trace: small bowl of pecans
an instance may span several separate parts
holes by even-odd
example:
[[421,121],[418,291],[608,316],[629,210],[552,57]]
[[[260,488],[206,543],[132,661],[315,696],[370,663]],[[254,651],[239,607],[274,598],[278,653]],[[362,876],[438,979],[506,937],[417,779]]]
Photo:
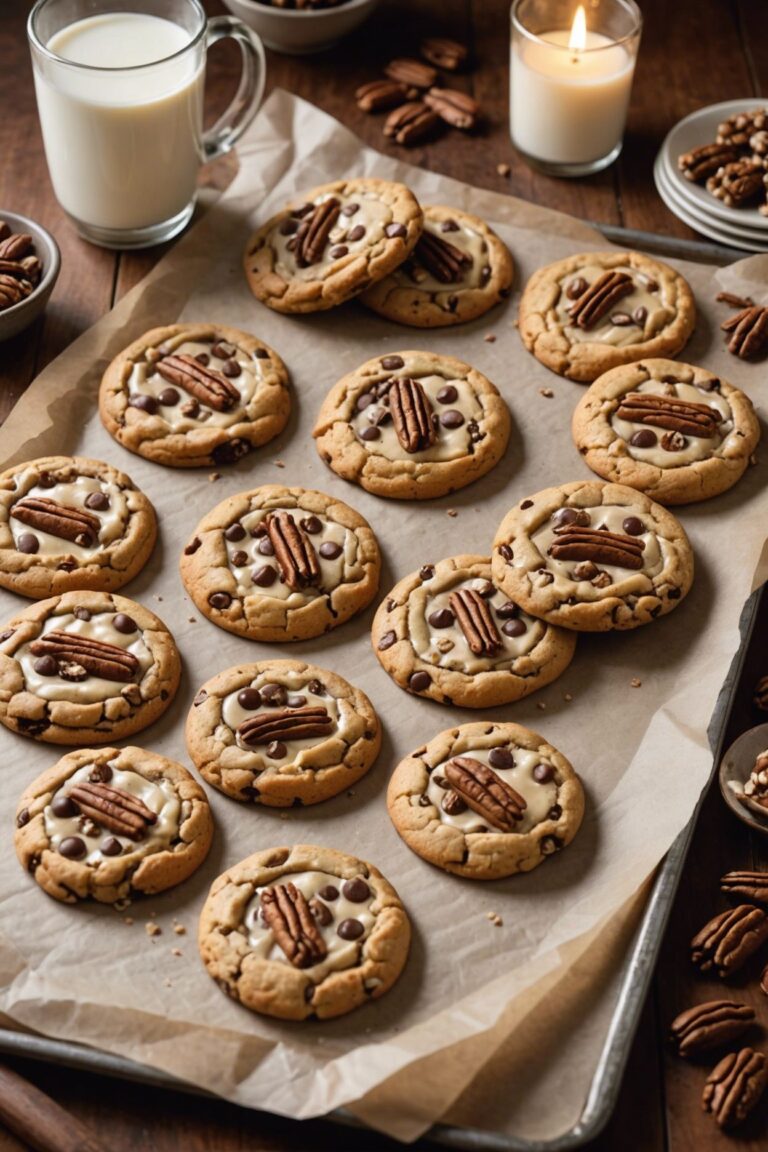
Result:
[[257,33],[267,47],[281,53],[293,55],[303,55],[322,51],[334,45],[364,22],[378,5],[379,0],[224,0],[225,6],[244,23]]
[[60,254],[57,244],[49,232],[27,217],[0,209],[0,342],[6,341],[28,327],[44,310],[58,276],[60,265]]
[[721,792],[727,805],[737,817],[751,828],[764,834],[768,834],[768,723],[759,725],[744,732],[727,750],[720,764],[719,781]]

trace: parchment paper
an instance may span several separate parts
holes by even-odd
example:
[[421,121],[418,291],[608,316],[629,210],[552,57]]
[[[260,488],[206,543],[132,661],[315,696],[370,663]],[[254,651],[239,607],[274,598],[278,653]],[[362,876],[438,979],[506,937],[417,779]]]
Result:
[[[705,730],[721,683],[738,644],[737,618],[756,576],[768,513],[764,464],[751,468],[734,491],[679,512],[696,552],[693,592],[672,614],[632,633],[580,637],[575,661],[562,679],[526,701],[493,712],[539,730],[572,760],[587,787],[587,818],[573,845],[529,875],[485,885],[445,875],[418,859],[400,841],[386,816],[386,778],[399,758],[444,728],[479,716],[409,697],[391,684],[369,648],[370,610],[328,636],[294,647],[263,646],[229,635],[201,618],[185,596],[176,570],[179,550],[204,512],[228,495],[267,481],[315,487],[348,501],[371,521],[384,551],[383,596],[394,582],[423,563],[462,551],[487,552],[496,526],[511,503],[544,486],[589,476],[570,438],[570,417],[582,388],[552,375],[524,351],[514,326],[519,288],[537,267],[570,252],[607,245],[591,228],[564,215],[458,183],[378,156],[326,115],[285,93],[273,94],[240,149],[240,173],[220,201],[128,297],[39,376],[0,432],[2,466],[49,452],[76,452],[108,460],[127,470],[158,508],[162,536],[149,567],[123,591],[157,611],[173,631],[184,658],[183,686],[170,713],[134,741],[187,763],[182,723],[197,688],[209,675],[236,662],[294,654],[340,672],[370,694],[387,733],[379,761],[353,792],[311,809],[282,812],[242,806],[209,789],[218,827],[212,855],[194,879],[161,897],[135,902],[126,914],[95,906],[64,907],[46,898],[18,866],[9,839],[16,799],[25,784],[58,757],[57,749],[3,733],[4,781],[0,809],[5,834],[0,859],[0,1010],[24,1027],[98,1046],[166,1070],[237,1102],[296,1117],[312,1117],[342,1105],[400,1139],[413,1139],[441,1116],[539,1139],[556,1136],[577,1120],[605,1033],[619,969],[643,902],[649,876],[691,813],[712,764]],[[423,203],[449,203],[484,215],[506,240],[517,262],[516,293],[508,303],[474,324],[433,332],[399,328],[353,304],[315,317],[277,316],[253,301],[240,270],[241,252],[248,232],[294,193],[331,178],[371,174],[408,181]],[[196,914],[216,874],[258,848],[304,841],[334,846],[374,861],[397,887],[413,918],[415,943],[404,975],[388,996],[337,1022],[291,1025],[256,1017],[227,999],[204,972],[195,949]],[[165,470],[126,452],[108,437],[94,412],[98,381],[111,356],[148,327],[178,320],[220,320],[252,331],[280,351],[292,373],[295,411],[285,435],[210,483],[207,473]],[[340,376],[373,355],[417,347],[458,355],[497,383],[512,410],[514,430],[506,458],[486,478],[450,498],[417,505],[380,500],[334,476],[318,458],[309,435],[321,398]],[[677,262],[694,287],[702,313],[684,358],[726,376],[760,402],[765,368],[736,360],[725,351],[718,324],[728,311],[713,301],[719,287],[764,296],[768,282],[768,257],[754,257],[724,271]],[[2,619],[23,604],[4,593]],[[152,939],[143,930],[150,917],[163,931]],[[503,927],[490,924],[488,911],[502,915]]]

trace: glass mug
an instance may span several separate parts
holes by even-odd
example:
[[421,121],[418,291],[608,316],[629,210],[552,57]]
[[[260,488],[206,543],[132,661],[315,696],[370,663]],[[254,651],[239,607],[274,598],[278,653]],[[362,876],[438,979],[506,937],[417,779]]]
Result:
[[[207,19],[199,0],[37,0],[27,23],[37,99],[47,162],[56,197],[85,239],[104,247],[127,248],[148,246],[168,239],[184,229],[194,210],[199,166],[229,150],[250,124],[261,101],[265,79],[264,51],[258,37],[233,17]],[[206,49],[225,36],[235,39],[242,53],[242,73],[237,95],[212,129],[203,132],[203,101]]]

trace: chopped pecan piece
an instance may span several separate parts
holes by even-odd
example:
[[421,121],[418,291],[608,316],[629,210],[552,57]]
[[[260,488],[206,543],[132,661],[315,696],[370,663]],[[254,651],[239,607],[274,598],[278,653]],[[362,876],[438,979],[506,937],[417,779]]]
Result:
[[726,206],[738,208],[754,200],[762,193],[764,169],[762,164],[756,164],[749,160],[742,159],[725,165],[707,179],[706,188],[713,195],[724,202]]
[[591,561],[597,564],[611,565],[636,570],[642,569],[644,542],[640,538],[599,530],[593,530],[569,524],[554,529],[557,539],[549,548],[548,554],[558,560]]
[[711,1114],[720,1128],[728,1129],[743,1121],[755,1107],[768,1083],[765,1054],[746,1047],[735,1053],[730,1053],[721,1060],[708,1077],[702,1097],[702,1108]]
[[264,920],[291,964],[300,969],[309,967],[323,960],[328,953],[305,896],[290,882],[286,884],[274,885],[263,890],[260,897],[260,904]]
[[628,421],[676,431],[685,435],[702,438],[710,438],[716,435],[718,425],[722,419],[720,413],[714,408],[706,404],[687,401],[671,396],[665,396],[649,393],[629,393],[622,400],[617,412],[617,417]]
[[752,306],[739,312],[721,324],[721,329],[730,335],[728,350],[742,359],[751,359],[757,357],[764,349],[768,340],[768,307]]
[[395,431],[401,445],[406,452],[413,454],[428,449],[437,437],[432,416],[432,407],[421,384],[417,381],[406,377],[393,379],[388,391],[388,397]]
[[356,91],[355,95],[357,106],[363,111],[368,113],[391,109],[413,99],[417,95],[417,90],[396,81],[385,79],[381,79],[362,85]]
[[699,182],[714,174],[722,167],[739,159],[739,152],[736,147],[728,143],[711,143],[692,150],[678,157],[678,168],[686,179],[692,182]]
[[391,61],[384,70],[387,77],[400,83],[422,89],[427,89],[433,86],[437,78],[437,72],[435,68],[410,58],[396,58]]
[[265,521],[268,536],[273,548],[284,581],[291,588],[296,590],[313,585],[318,586],[322,574],[317,554],[307,532],[301,524],[297,525],[293,516],[289,512],[279,511],[269,515]]
[[523,818],[523,812],[527,805],[525,799],[488,767],[471,757],[459,756],[451,760],[445,767],[445,777],[462,800],[491,826],[503,832],[514,832],[517,823]]
[[768,937],[768,915],[759,908],[744,903],[713,917],[691,941],[691,960],[704,973],[714,968],[720,977],[726,977],[737,971]]
[[334,196],[311,208],[311,212],[303,217],[296,233],[295,258],[298,267],[303,268],[311,266],[321,260],[331,232],[341,211],[341,202]]
[[157,362],[156,369],[163,378],[217,411],[229,411],[240,399],[240,394],[233,384],[222,374],[215,370],[203,365],[193,356],[182,354],[167,356]]
[[567,310],[574,323],[584,330],[592,328],[611,311],[619,300],[633,291],[634,285],[632,277],[622,272],[608,270],[603,273],[577,297]]
[[461,589],[449,594],[449,604],[473,654],[492,656],[504,646],[487,603],[477,591],[470,589]]
[[679,1014],[673,1021],[670,1027],[671,1038],[679,1055],[684,1057],[697,1056],[703,1052],[734,1040],[745,1032],[755,1019],[755,1011],[746,1004],[728,1000],[713,1000],[692,1007]]
[[119,835],[123,835],[134,841],[138,841],[144,838],[149,827],[157,822],[157,816],[140,798],[125,790],[113,787],[103,783],[81,782],[70,788],[67,794],[70,798],[76,801],[82,813],[96,823]]
[[38,530],[85,547],[90,547],[97,541],[100,529],[100,522],[98,517],[76,508],[60,504],[48,498],[27,496],[16,502],[11,509],[10,516]]
[[51,630],[30,644],[30,651],[35,656],[54,656],[60,668],[70,664],[77,664],[88,673],[110,681],[127,682],[133,679],[139,668],[139,662],[133,654],[123,648],[77,634],[69,634],[63,631]]
[[422,101],[407,102],[389,114],[385,122],[383,130],[385,136],[393,139],[399,144],[408,146],[421,140],[431,133],[439,122],[440,117]]
[[471,256],[425,228],[417,243],[414,255],[416,260],[436,279],[443,283],[455,283],[461,280],[473,262]]
[[433,37],[423,40],[420,46],[420,53],[430,64],[448,71],[457,71],[464,66],[468,57],[468,50],[465,45],[447,38]]
[[480,108],[478,102],[466,93],[456,90],[436,87],[430,89],[423,97],[425,103],[432,109],[447,123],[454,127],[464,130],[472,129],[476,123]]
[[332,731],[334,724],[326,709],[320,705],[266,712],[250,717],[238,726],[237,734],[243,742],[249,745],[267,744],[275,740],[294,740],[327,735]]
[[768,905],[768,873],[743,870],[745,871],[731,871],[722,877],[720,883],[721,891],[725,894],[749,899]]

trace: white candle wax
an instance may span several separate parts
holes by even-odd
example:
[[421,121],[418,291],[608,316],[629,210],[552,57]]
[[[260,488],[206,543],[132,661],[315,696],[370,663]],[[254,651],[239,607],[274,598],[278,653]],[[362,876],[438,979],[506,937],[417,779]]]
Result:
[[511,136],[516,146],[534,158],[554,164],[587,164],[610,154],[622,138],[629,100],[635,59],[626,49],[603,34],[591,31],[586,32],[586,51],[581,52],[568,49],[569,30],[556,30],[542,35],[536,42],[515,38],[512,45],[510,99]]

